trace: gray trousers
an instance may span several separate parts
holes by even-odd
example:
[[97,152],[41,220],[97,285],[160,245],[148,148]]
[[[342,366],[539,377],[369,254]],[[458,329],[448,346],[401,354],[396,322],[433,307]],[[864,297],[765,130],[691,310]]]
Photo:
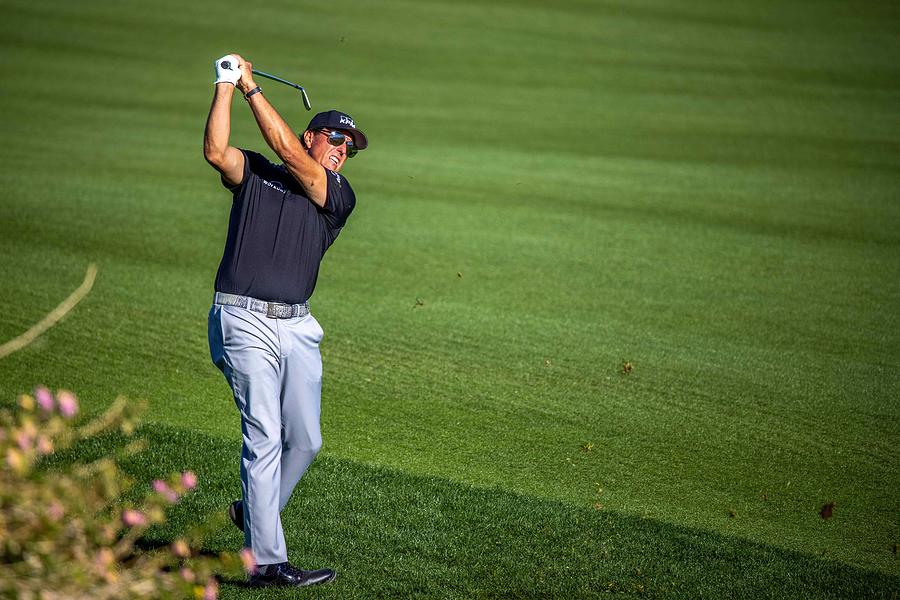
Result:
[[322,367],[319,345],[324,332],[312,315],[289,319],[275,319],[243,308],[214,304],[209,312],[208,331],[211,358],[230,384],[241,419],[243,444],[240,470],[244,506],[245,546],[251,548],[259,565],[287,562],[287,550],[280,516],[295,486],[321,448],[320,417]]

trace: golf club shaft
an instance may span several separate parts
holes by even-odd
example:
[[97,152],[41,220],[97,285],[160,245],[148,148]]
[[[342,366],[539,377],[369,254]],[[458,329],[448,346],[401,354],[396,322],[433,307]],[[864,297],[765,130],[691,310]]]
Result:
[[302,86],[288,81],[279,77],[254,69],[253,68],[252,73],[287,85],[295,88],[301,90],[305,90]]
[[252,73],[287,85],[299,90],[301,93],[302,99],[304,106],[307,110],[311,110],[311,104],[305,89],[301,86],[276,76],[260,71],[253,69]]

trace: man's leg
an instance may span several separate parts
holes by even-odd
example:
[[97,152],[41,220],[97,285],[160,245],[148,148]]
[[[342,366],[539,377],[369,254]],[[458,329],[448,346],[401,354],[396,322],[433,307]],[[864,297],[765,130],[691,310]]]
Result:
[[282,359],[281,402],[281,419],[283,426],[283,441],[281,457],[279,510],[283,510],[288,501],[295,486],[315,457],[321,447],[320,418],[322,371],[322,364],[319,346],[323,333],[317,321],[310,315],[304,318],[285,320],[278,323],[284,350],[288,352]]
[[213,360],[223,371],[233,391],[235,402],[240,412],[243,443],[240,469],[243,492],[245,546],[251,548],[259,564],[273,564],[287,561],[287,551],[279,513],[281,470],[281,369],[278,357],[280,352],[278,334],[273,320],[240,308],[215,306],[210,314],[210,347]]

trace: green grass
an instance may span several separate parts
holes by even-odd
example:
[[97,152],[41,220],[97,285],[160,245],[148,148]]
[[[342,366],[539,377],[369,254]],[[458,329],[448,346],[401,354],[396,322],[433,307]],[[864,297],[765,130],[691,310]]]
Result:
[[[93,292],[68,318],[28,348],[0,361],[0,397],[10,399],[37,383],[73,388],[93,412],[120,394],[150,400],[149,422],[219,449],[238,440],[238,420],[225,383],[207,359],[205,318],[227,222],[228,198],[200,154],[202,129],[211,96],[211,60],[230,50],[307,87],[315,109],[343,107],[364,127],[373,145],[345,168],[360,200],[356,211],[324,262],[312,307],[325,329],[324,453],[307,477],[331,491],[376,480],[382,493],[371,512],[337,501],[329,514],[325,490],[304,487],[290,511],[313,505],[330,524],[310,543],[301,528],[288,537],[294,556],[344,561],[360,527],[377,561],[341,563],[343,593],[368,596],[589,595],[608,579],[630,594],[634,583],[661,594],[723,593],[736,575],[726,556],[743,556],[741,594],[807,597],[898,593],[900,390],[900,86],[898,9],[888,2],[699,2],[681,5],[649,0],[638,2],[467,2],[285,3],[256,8],[218,3],[0,3],[0,108],[6,118],[0,133],[0,340],[13,338],[42,317],[79,284],[89,261],[101,269]],[[472,557],[485,528],[517,542],[490,555],[498,570],[490,586],[474,575],[443,593]],[[270,81],[264,91],[298,130],[308,118],[295,93]],[[234,102],[233,143],[261,151],[263,143],[243,102]],[[202,469],[204,459],[168,445],[158,457]],[[422,535],[396,525],[436,513],[441,517]],[[578,540],[571,573],[542,569],[561,569],[567,539]],[[237,481],[236,465],[218,461],[214,481]],[[234,492],[216,486],[202,502],[224,506]],[[516,519],[517,506],[553,530],[529,529]],[[825,502],[836,502],[833,519],[822,520],[817,512]],[[394,565],[403,573],[396,581],[379,564]],[[612,525],[630,534],[606,537]],[[452,565],[433,566],[442,552]]]

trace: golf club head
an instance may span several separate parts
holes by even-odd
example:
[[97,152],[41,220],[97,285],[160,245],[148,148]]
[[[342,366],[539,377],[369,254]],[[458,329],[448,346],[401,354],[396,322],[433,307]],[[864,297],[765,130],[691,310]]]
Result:
[[310,111],[311,109],[311,104],[307,94],[304,88],[300,87],[300,91],[302,96],[303,103],[306,109],[306,110]]

